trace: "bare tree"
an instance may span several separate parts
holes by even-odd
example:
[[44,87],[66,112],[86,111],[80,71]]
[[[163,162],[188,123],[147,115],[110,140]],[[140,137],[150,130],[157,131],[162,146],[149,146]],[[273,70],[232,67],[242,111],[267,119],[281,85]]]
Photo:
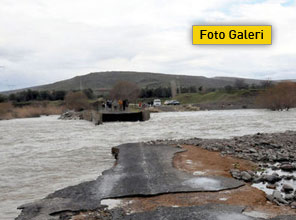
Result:
[[133,83],[126,81],[120,81],[111,89],[110,93],[110,97],[113,99],[120,99],[122,100],[127,99],[130,101],[134,101],[139,97],[140,93],[140,88],[134,83]]
[[69,92],[65,97],[65,102],[68,109],[72,109],[76,111],[79,111],[90,108],[89,107],[89,104],[87,96],[81,91],[77,92]]
[[278,84],[265,90],[262,94],[260,94],[257,100],[257,103],[263,107],[273,110],[288,110],[291,108],[296,107],[296,83],[292,82],[281,82],[283,83],[278,83]]

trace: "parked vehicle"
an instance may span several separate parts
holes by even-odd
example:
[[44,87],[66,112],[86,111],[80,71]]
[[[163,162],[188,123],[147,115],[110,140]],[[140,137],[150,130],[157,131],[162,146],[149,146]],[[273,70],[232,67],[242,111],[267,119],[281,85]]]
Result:
[[176,100],[167,100],[163,103],[166,105],[180,105],[180,102]]
[[153,104],[153,106],[161,106],[161,100],[159,99],[154,99]]
[[180,102],[176,100],[172,100],[171,104],[174,105],[180,105]]

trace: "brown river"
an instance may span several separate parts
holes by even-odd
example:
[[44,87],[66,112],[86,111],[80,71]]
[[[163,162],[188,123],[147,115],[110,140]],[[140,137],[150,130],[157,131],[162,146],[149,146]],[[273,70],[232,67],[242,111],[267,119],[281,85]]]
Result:
[[14,219],[19,213],[18,206],[42,198],[58,189],[85,181],[95,179],[103,171],[111,167],[114,162],[111,152],[111,147],[124,143],[133,142],[139,142],[160,139],[181,139],[197,137],[204,138],[223,138],[263,132],[281,132],[287,130],[296,130],[296,109],[285,112],[273,112],[266,110],[238,110],[160,113],[152,114],[150,120],[145,122],[106,123],[98,126],[86,121],[68,121],[58,120],[56,116],[0,121],[0,220]]

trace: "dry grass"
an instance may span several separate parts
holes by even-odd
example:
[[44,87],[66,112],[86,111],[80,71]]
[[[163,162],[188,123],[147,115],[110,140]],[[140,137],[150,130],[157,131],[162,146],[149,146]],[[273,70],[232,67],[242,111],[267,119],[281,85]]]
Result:
[[12,104],[10,103],[0,103],[0,120],[5,119],[9,119],[13,118],[12,113],[13,108],[14,108]]
[[42,115],[56,115],[61,114],[65,110],[64,106],[53,106],[49,105],[45,106],[41,105],[33,105],[22,107],[15,107],[10,103],[0,103],[0,120],[6,120],[16,118],[24,118],[35,117],[39,117]]

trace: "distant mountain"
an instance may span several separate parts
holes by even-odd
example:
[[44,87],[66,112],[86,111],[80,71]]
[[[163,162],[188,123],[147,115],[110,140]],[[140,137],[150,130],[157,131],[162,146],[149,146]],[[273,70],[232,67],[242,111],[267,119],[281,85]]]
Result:
[[[43,91],[41,90],[74,90],[85,89],[90,88],[95,91],[105,91],[110,89],[119,81],[129,81],[137,84],[139,87],[143,88],[147,87],[152,88],[163,86],[161,87],[166,87],[170,86],[171,81],[175,81],[177,86],[186,87],[194,86],[198,87],[202,86],[204,88],[221,88],[228,85],[234,85],[236,80],[242,78],[223,77],[219,77],[209,78],[201,76],[178,75],[144,72],[118,71],[110,71],[106,72],[95,72],[65,80],[49,84],[22,89],[4,92],[2,92],[8,94],[10,93],[22,91],[27,89]],[[253,79],[244,79],[244,82],[248,84],[258,84],[262,81]]]

